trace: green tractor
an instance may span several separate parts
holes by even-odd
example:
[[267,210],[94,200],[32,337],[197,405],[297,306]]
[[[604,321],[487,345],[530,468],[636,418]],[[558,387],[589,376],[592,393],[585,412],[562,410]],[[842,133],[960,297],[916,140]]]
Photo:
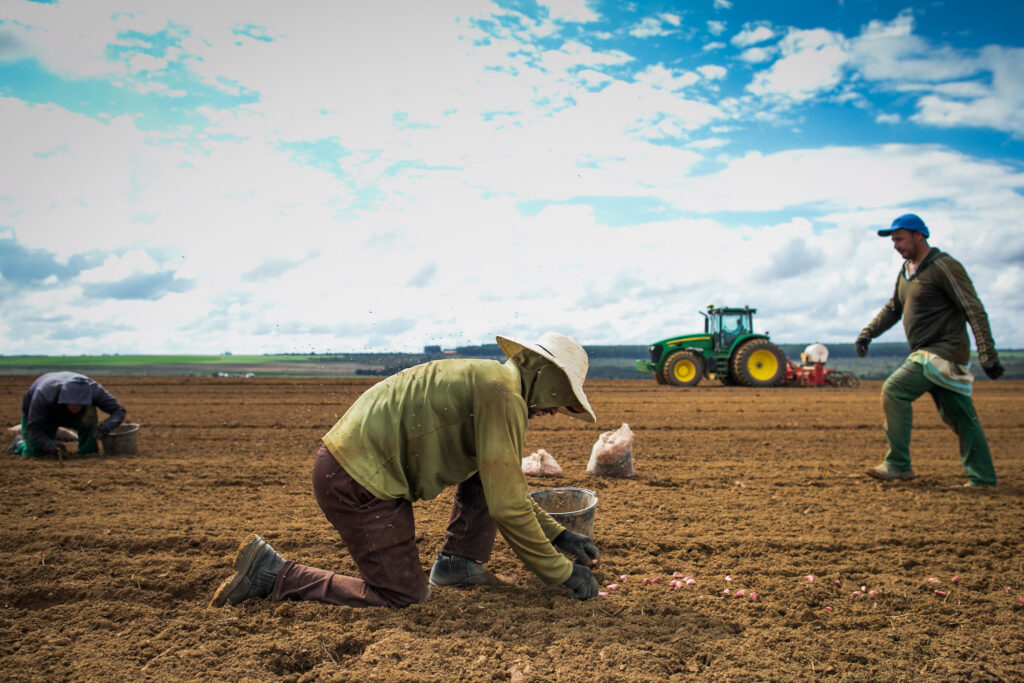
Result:
[[705,319],[705,333],[676,336],[659,341],[649,346],[650,360],[637,360],[636,367],[639,372],[652,372],[657,383],[683,387],[697,386],[702,378],[719,379],[723,384],[753,387],[772,387],[783,383],[787,376],[788,361],[783,351],[764,334],[753,333],[752,317],[756,310],[748,307],[738,308],[721,308],[710,305],[701,314]]

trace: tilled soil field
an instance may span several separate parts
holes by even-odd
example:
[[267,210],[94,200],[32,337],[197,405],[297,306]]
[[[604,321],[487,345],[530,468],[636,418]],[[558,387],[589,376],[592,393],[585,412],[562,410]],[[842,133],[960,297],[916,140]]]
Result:
[[[927,396],[917,403],[913,481],[884,485],[863,475],[884,453],[878,381],[856,389],[744,389],[711,385],[680,391],[645,381],[600,381],[587,384],[600,424],[590,426],[560,416],[533,421],[524,455],[544,447],[565,470],[558,478],[529,477],[531,489],[578,485],[598,492],[595,537],[603,553],[598,575],[603,584],[620,584],[606,596],[579,603],[525,571],[500,537],[490,569],[519,576],[516,588],[436,589],[427,602],[401,610],[343,608],[311,603],[254,601],[218,610],[206,606],[217,584],[229,575],[236,546],[251,532],[259,532],[288,558],[350,574],[355,566],[311,496],[310,467],[320,438],[371,380],[95,377],[128,407],[128,421],[142,423],[139,455],[83,458],[63,462],[1,455],[0,678],[11,680],[663,681],[668,680],[1023,680],[1024,659],[1024,381],[979,381],[974,398],[994,453],[1001,486],[990,492],[964,491],[955,437],[941,422]],[[633,479],[596,478],[584,471],[595,440],[625,422],[636,433]],[[444,533],[451,492],[415,505],[422,563],[427,572]],[[4,420],[17,423],[21,396],[32,377],[0,377]],[[696,581],[677,590],[670,584],[676,571]]]

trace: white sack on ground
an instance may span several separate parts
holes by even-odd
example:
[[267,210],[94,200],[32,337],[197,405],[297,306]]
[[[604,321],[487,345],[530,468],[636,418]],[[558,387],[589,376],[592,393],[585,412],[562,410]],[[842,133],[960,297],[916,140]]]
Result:
[[588,472],[596,475],[620,478],[626,478],[634,475],[632,455],[634,440],[633,433],[627,424],[623,423],[618,430],[603,433],[594,444],[587,468]]
[[544,449],[540,449],[527,457],[522,458],[522,470],[524,474],[535,476],[557,476],[562,474],[562,469],[551,454]]

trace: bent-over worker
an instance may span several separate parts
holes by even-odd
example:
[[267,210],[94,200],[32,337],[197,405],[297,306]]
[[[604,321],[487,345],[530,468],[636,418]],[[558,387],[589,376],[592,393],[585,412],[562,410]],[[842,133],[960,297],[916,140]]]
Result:
[[[354,607],[372,606],[403,607],[427,599],[432,586],[495,584],[502,581],[484,568],[499,530],[521,561],[546,584],[566,586],[574,599],[595,597],[599,588],[590,568],[597,563],[599,550],[588,536],[564,528],[532,500],[520,465],[528,420],[561,412],[591,424],[597,420],[582,387],[589,366],[586,352],[574,338],[549,331],[534,345],[499,336],[496,341],[508,358],[504,363],[482,359],[446,359],[429,362],[401,371],[365,391],[326,435],[313,463],[313,491],[319,506],[343,539],[362,578],[347,577],[287,560],[256,534],[241,544],[235,562],[236,573],[218,587],[210,606],[233,604],[252,598],[312,600]],[[457,486],[444,541],[427,578],[421,566],[414,534],[413,501],[433,499],[448,486]],[[559,551],[576,557],[574,563]]]
[[[62,453],[65,447],[57,440],[59,427],[72,428],[77,434],[78,454],[93,454],[99,451],[97,440],[119,426],[125,420],[126,410],[101,384],[81,374],[63,371],[44,374],[35,380],[23,397],[21,435],[9,448],[19,454],[32,457]],[[101,424],[98,420],[97,407],[107,413],[108,417]]]

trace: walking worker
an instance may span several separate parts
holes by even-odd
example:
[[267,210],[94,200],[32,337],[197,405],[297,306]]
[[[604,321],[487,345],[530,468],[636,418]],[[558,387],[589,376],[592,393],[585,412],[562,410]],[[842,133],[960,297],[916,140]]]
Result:
[[[98,440],[120,425],[125,420],[126,410],[101,384],[83,375],[71,372],[53,372],[42,375],[34,381],[22,399],[21,436],[8,448],[19,454],[31,457],[64,454],[65,446],[57,440],[59,427],[72,428],[77,434],[78,454],[98,454]],[[107,413],[108,417],[101,424],[98,420],[97,407]]]
[[970,347],[966,324],[972,328],[981,365],[987,376],[997,380],[1004,372],[995,348],[985,310],[963,266],[951,256],[928,244],[929,229],[918,215],[906,214],[896,218],[889,229],[878,230],[879,236],[891,236],[894,247],[905,260],[897,278],[894,295],[858,337],[855,346],[858,356],[866,356],[870,341],[890,328],[902,317],[907,339],[912,352],[903,365],[889,376],[883,385],[882,400],[888,449],[883,463],[868,470],[870,476],[884,480],[908,480],[914,477],[909,450],[912,425],[912,402],[928,391],[931,395],[943,420],[958,436],[962,465],[968,479],[964,486],[996,486],[996,476],[988,443],[971,399],[973,376],[969,371]]
[[[591,424],[597,420],[582,387],[588,370],[587,353],[574,338],[549,331],[534,345],[499,336],[496,342],[508,358],[504,363],[482,359],[442,359],[405,369],[364,392],[324,437],[312,467],[313,491],[319,506],[347,546],[362,578],[347,577],[287,560],[256,534],[240,545],[235,561],[235,574],[220,585],[210,603],[214,608],[253,598],[312,600],[353,607],[378,606],[397,608],[420,602],[430,595],[430,586],[501,584],[505,581],[485,569],[498,530],[522,562],[546,584],[567,586],[573,599],[595,597],[599,587],[590,567],[596,566],[600,551],[588,536],[564,528],[532,500],[520,465],[528,420],[561,412]],[[457,486],[445,538],[428,577],[421,566],[414,535],[413,501],[434,499],[444,488]],[[575,563],[559,551],[575,556]]]

